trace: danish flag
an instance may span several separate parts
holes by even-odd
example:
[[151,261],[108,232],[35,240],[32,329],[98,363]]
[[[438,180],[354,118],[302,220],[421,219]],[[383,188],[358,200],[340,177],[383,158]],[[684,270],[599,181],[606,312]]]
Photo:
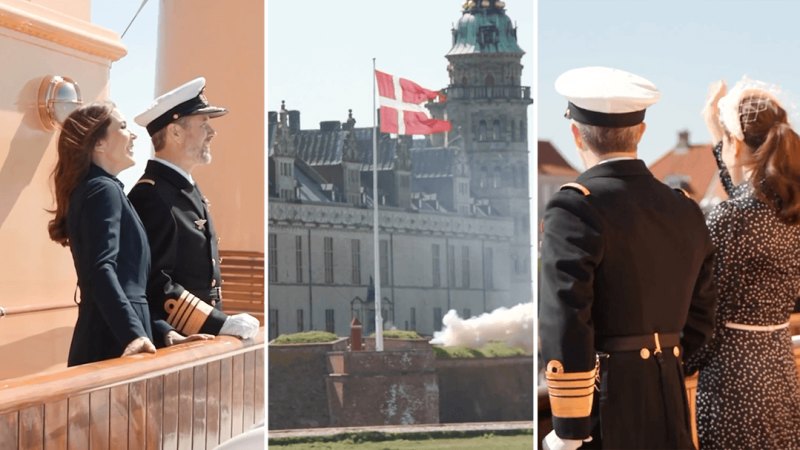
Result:
[[433,119],[422,103],[441,96],[438,92],[426,89],[409,80],[375,70],[376,78],[379,95],[380,113],[380,128],[381,132],[403,135],[424,135],[451,131],[451,123],[446,120]]

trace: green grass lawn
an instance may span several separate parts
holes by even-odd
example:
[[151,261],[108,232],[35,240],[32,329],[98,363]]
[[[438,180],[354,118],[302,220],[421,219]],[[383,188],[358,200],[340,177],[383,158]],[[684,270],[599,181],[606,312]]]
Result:
[[489,434],[481,436],[458,438],[426,439],[402,439],[374,442],[355,441],[350,439],[334,442],[310,442],[282,445],[277,444],[270,439],[270,448],[285,450],[303,450],[307,449],[320,450],[344,450],[348,449],[371,450],[437,450],[441,449],[510,450],[530,450],[534,448],[531,434],[521,434],[509,436],[500,436]]

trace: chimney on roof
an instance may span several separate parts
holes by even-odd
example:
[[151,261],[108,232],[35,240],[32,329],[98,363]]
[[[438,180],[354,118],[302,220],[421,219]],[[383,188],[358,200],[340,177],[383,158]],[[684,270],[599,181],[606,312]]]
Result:
[[320,124],[320,130],[324,132],[338,131],[341,130],[341,122],[339,121],[334,120],[332,121],[321,121]]
[[289,118],[289,129],[293,132],[300,132],[300,111],[296,110],[288,110]]
[[676,153],[681,154],[686,153],[690,147],[689,138],[689,130],[683,130],[678,132],[678,141],[675,148]]

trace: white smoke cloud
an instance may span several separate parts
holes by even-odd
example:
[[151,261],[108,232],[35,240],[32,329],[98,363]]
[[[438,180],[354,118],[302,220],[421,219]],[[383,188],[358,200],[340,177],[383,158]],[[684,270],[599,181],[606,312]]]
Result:
[[460,318],[455,310],[450,310],[442,319],[444,330],[434,333],[434,337],[429,343],[447,346],[462,346],[470,348],[478,348],[491,341],[502,341],[512,346],[522,348],[532,353],[534,348],[533,338],[534,312],[533,302],[514,306],[510,308],[500,307],[489,313],[484,313],[479,316],[465,319]]

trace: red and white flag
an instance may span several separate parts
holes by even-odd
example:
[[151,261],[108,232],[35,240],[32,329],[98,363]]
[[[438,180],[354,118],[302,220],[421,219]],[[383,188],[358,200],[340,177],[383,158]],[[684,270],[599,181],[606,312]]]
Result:
[[432,119],[428,111],[422,104],[441,95],[437,92],[426,89],[409,80],[375,70],[379,95],[380,113],[380,131],[401,135],[424,135],[451,131],[451,122],[444,120]]

